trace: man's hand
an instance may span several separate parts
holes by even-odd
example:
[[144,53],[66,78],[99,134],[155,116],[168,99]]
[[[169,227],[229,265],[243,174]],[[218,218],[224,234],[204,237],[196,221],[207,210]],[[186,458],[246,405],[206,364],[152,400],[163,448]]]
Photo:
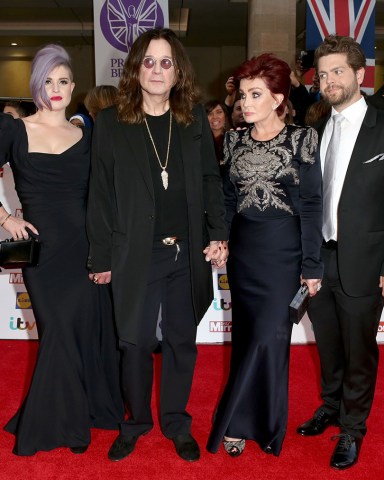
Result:
[[89,279],[94,282],[92,283],[99,284],[106,284],[111,282],[111,271],[107,271],[109,272],[91,273],[89,275]]
[[205,259],[208,263],[210,261],[212,265],[216,268],[220,268],[224,266],[227,260],[228,254],[228,245],[226,241],[211,241],[207,247],[202,251],[205,255]]

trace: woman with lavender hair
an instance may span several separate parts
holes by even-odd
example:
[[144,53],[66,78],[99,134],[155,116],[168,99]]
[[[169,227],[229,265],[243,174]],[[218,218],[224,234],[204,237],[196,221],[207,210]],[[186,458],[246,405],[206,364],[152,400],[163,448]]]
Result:
[[116,343],[108,287],[96,285],[89,281],[87,267],[88,243],[85,228],[85,214],[90,163],[90,135],[88,129],[77,128],[67,121],[65,113],[75,86],[68,53],[59,45],[49,45],[38,51],[33,61],[30,85],[32,95],[38,109],[35,115],[16,120],[6,115],[0,115],[0,166],[9,161],[15,177],[15,186],[23,208],[23,219],[15,217],[0,204],[0,225],[15,239],[28,238],[28,232],[39,237],[41,248],[38,266],[25,268],[22,274],[32,303],[40,341],[37,360],[29,391],[20,409],[4,428],[17,436],[13,452],[17,455],[32,455],[38,451],[46,451],[59,447],[69,447],[73,453],[84,453],[90,442],[90,427],[116,429],[123,415],[119,384]]

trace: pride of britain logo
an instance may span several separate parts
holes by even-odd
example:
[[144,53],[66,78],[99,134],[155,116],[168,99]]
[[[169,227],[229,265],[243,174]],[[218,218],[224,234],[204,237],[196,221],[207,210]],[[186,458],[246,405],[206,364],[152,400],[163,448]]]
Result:
[[133,43],[139,35],[152,28],[164,26],[164,14],[157,0],[107,0],[101,9],[100,18],[100,22],[101,30],[106,40],[115,48],[123,52],[128,53]]

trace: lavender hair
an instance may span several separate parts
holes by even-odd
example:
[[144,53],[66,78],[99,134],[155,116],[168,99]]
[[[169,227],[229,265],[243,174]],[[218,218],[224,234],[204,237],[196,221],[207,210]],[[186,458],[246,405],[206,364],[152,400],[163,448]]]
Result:
[[30,84],[30,88],[33,100],[38,109],[48,108],[51,111],[52,106],[45,89],[45,82],[50,73],[56,68],[60,66],[66,67],[69,71],[71,82],[73,79],[71,61],[68,53],[63,47],[53,44],[49,44],[38,51],[35,56],[32,62]]

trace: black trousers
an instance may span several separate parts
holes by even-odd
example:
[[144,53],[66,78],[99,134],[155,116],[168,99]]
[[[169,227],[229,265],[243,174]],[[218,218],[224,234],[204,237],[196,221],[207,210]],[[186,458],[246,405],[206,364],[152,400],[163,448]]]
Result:
[[152,428],[151,398],[153,379],[153,352],[157,345],[156,330],[160,306],[162,313],[162,355],[160,397],[160,425],[165,436],[171,438],[177,435],[190,432],[191,417],[186,410],[191,388],[197,353],[196,342],[196,334],[197,328],[194,316],[188,247],[186,243],[179,243],[179,253],[176,246],[167,246],[158,241],[153,245],[152,260],[145,302],[137,344],[120,341],[120,347],[122,351],[122,382],[124,398],[130,414],[128,420],[121,424],[121,434],[125,436],[145,434]]
[[322,247],[322,256],[324,263],[324,276],[321,289],[316,296],[311,299],[308,313],[313,325],[321,366],[321,395],[324,403],[323,408],[330,414],[338,412],[341,429],[342,433],[348,433],[357,437],[363,437],[366,432],[366,423],[373,401],[377,374],[379,354],[376,338],[382,307],[381,289],[369,296],[359,297],[350,297],[342,290],[337,264],[337,249],[331,250]]

